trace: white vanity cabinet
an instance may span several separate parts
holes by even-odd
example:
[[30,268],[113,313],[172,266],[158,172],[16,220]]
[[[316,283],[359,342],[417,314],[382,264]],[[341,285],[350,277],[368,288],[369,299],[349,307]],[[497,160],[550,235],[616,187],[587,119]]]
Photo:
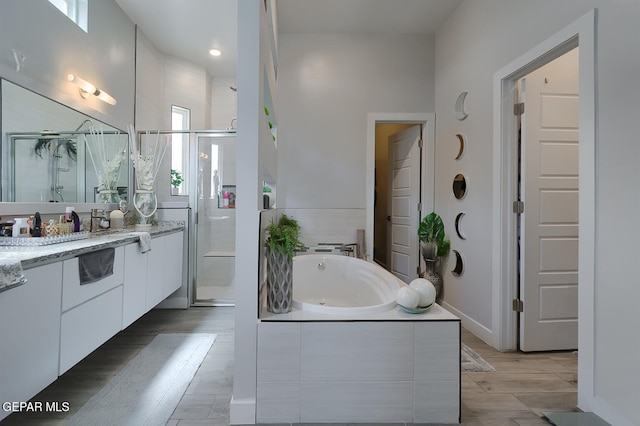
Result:
[[166,297],[182,287],[183,281],[183,273],[184,241],[183,231],[179,233],[170,234],[166,236],[165,265],[164,294],[165,292]]
[[60,367],[59,374],[62,374],[122,329],[122,296],[124,277],[124,247],[116,247],[113,265],[113,274],[92,283],[81,285],[79,277],[78,257],[63,261],[62,313],[60,321]]
[[147,268],[149,253],[140,253],[139,244],[135,243],[124,246],[125,254],[123,300],[123,312],[122,325],[123,329],[130,325],[148,311],[146,301],[147,277]]
[[[25,271],[26,284],[1,293],[0,294],[0,401],[27,401],[34,395],[58,378],[58,364],[60,325],[62,277],[62,263],[59,262],[30,269]],[[10,413],[0,409],[0,420]]]
[[[124,241],[95,239],[94,247],[78,251],[77,246],[60,246],[60,251],[53,254],[44,249],[40,257],[42,264],[24,271],[27,283],[0,293],[0,402],[26,402],[114,335],[131,324],[183,285],[184,231],[174,232],[159,232],[151,241],[151,251],[141,254],[139,242],[132,242],[131,236],[123,234]],[[114,249],[113,273],[90,283],[80,284],[79,256],[99,251],[105,248]],[[0,420],[11,413],[0,409]]]
[[165,298],[164,289],[166,250],[166,237],[153,238],[151,244],[152,250],[148,252],[147,277],[146,305],[148,310],[153,308]]
[[184,253],[183,232],[179,232],[153,238],[151,242],[151,250],[142,254],[137,243],[125,246],[125,262],[123,312],[123,328],[127,327],[136,320],[182,286],[183,280],[183,257]]

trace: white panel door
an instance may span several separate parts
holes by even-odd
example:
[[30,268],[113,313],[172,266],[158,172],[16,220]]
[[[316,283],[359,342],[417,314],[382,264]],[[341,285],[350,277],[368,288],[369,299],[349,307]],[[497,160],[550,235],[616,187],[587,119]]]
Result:
[[420,151],[419,142],[421,134],[421,127],[417,125],[392,135],[388,139],[391,202],[390,211],[390,268],[392,273],[407,283],[417,277],[417,272],[419,256],[419,246],[417,232],[419,221],[418,205],[420,200]]
[[522,119],[521,197],[524,202],[524,212],[521,217],[520,266],[520,296],[524,307],[520,317],[520,349],[524,351],[565,350],[578,348],[578,132],[579,115],[578,76],[578,52],[577,48],[526,76],[522,83],[525,109]]

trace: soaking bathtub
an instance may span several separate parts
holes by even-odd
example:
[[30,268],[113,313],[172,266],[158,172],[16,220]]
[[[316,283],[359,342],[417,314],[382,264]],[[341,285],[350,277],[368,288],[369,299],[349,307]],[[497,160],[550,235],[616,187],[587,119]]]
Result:
[[346,256],[324,253],[295,256],[293,262],[293,310],[283,314],[264,312],[258,323],[257,342],[256,401],[255,423],[459,423],[461,410],[460,399],[460,319],[437,304],[424,313],[410,314],[396,306],[396,292],[404,283],[376,264]]
[[396,295],[399,288],[405,284],[392,274],[376,264],[352,257],[334,254],[310,254],[293,257],[293,307],[305,311],[330,314],[366,315],[383,312],[393,309],[396,305]]

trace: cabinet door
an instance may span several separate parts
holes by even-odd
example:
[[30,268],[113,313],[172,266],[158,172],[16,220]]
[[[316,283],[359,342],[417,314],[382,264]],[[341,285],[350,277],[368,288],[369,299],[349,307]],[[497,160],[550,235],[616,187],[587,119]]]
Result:
[[127,327],[141,316],[147,312],[146,298],[148,253],[141,253],[139,247],[139,243],[136,243],[125,246],[124,282],[123,295],[123,329]]
[[[0,401],[27,401],[41,390],[58,378],[58,371],[62,278],[62,262],[52,264],[26,270],[27,283],[19,287],[0,293],[0,368]],[[10,413],[0,409],[0,419]]]
[[151,244],[151,249],[148,253],[147,276],[146,304],[147,309],[151,309],[163,300],[166,296],[164,293],[165,271],[165,261],[166,237],[153,238]]
[[60,367],[59,374],[61,375],[121,330],[122,320],[122,284],[99,296],[88,301],[62,314],[60,321],[61,326],[60,335]]
[[183,278],[184,234],[183,232],[178,232],[164,237],[166,242],[165,276],[165,287],[164,291],[165,297],[179,289],[183,283]]

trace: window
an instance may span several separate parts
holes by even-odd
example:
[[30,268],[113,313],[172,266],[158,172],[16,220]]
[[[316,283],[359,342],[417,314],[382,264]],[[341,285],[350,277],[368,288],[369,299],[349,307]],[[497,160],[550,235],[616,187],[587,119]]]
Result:
[[88,0],[50,0],[48,1],[86,32],[88,32]]
[[190,110],[188,109],[172,105],[171,110],[171,131],[182,131],[186,133],[176,133],[172,134],[171,147],[171,167],[172,175],[179,175],[183,180],[176,186],[172,184],[172,193],[176,195],[187,195],[187,178],[186,173],[187,167],[189,142],[190,118]]
[[211,199],[215,199],[221,192],[221,188],[220,181],[221,174],[219,156],[219,145],[215,144],[211,144],[211,190],[209,195]]

